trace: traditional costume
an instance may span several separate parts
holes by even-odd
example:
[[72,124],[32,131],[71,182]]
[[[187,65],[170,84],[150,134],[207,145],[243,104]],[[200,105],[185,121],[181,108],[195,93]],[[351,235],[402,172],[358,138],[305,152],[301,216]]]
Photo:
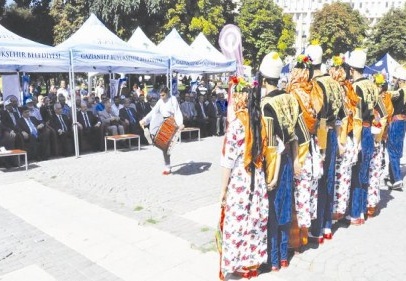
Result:
[[387,84],[383,75],[381,73],[374,75],[374,81],[379,89],[380,93],[377,104],[374,110],[374,119],[372,123],[371,131],[374,136],[375,143],[374,144],[374,149],[369,170],[369,183],[367,199],[367,216],[372,217],[375,215],[378,204],[380,200],[380,186],[383,175],[383,170],[384,148],[383,142],[386,134],[386,130],[390,119],[393,114],[393,107],[390,94],[386,90]]
[[[222,202],[224,213],[223,223],[221,227],[222,241],[221,246],[220,279],[224,279],[227,274],[238,273],[244,277],[251,277],[257,275],[256,270],[261,264],[267,262],[267,233],[268,211],[268,198],[263,165],[264,154],[266,149],[266,137],[265,124],[261,117],[258,121],[261,125],[256,132],[253,128],[252,120],[248,110],[248,96],[252,90],[250,88],[237,89],[233,97],[236,118],[229,123],[225,137],[221,164],[224,169],[228,179],[223,179],[223,185],[226,185],[224,202]],[[253,148],[255,144],[259,144],[258,150],[259,156],[253,155]]]
[[371,131],[371,123],[374,118],[373,112],[378,100],[378,89],[374,83],[366,78],[363,77],[361,72],[364,68],[366,61],[366,54],[364,50],[356,49],[350,54],[349,65],[353,74],[353,87],[356,93],[361,99],[356,111],[356,117],[362,119],[362,132],[354,132],[354,136],[356,144],[361,143],[360,151],[356,165],[353,166],[352,176],[351,191],[350,218],[351,224],[358,225],[364,223],[364,214],[366,214],[367,202],[367,195],[369,183],[369,174],[370,162],[373,154],[374,146],[374,140]]
[[[272,52],[265,56],[260,66],[260,72],[264,79],[267,90],[272,90],[261,100],[261,107],[266,124],[267,132],[270,146],[277,146],[280,159],[280,164],[275,171],[277,178],[276,186],[268,192],[269,204],[268,245],[268,262],[272,267],[273,270],[278,270],[280,266],[284,267],[288,266],[288,248],[290,225],[292,220],[293,186],[293,161],[297,161],[297,137],[296,130],[300,130],[300,126],[298,122],[300,113],[299,106],[295,98],[284,91],[277,89],[277,84],[283,65],[281,60],[276,52]],[[272,158],[273,150],[267,152],[266,159]],[[269,174],[269,170],[265,171]]]
[[[342,105],[342,100],[343,90],[339,83],[333,79],[329,74],[323,74],[316,69],[312,80],[316,82],[321,89],[323,94],[323,104],[318,116],[319,121],[317,129],[317,135],[318,143],[324,159],[323,166],[323,174],[318,183],[317,202],[317,217],[311,222],[311,235],[318,238],[318,243],[323,242],[322,237],[326,239],[332,239],[332,234],[331,230],[332,224],[332,212],[335,176],[335,164],[338,147],[338,143],[336,131],[336,119],[339,111]],[[316,68],[320,67],[323,53],[322,48],[318,45],[310,45],[305,52],[314,57],[312,64]],[[316,75],[318,71],[321,75]]]
[[333,220],[337,220],[341,219],[345,216],[349,203],[351,182],[352,166],[357,162],[358,148],[354,145],[353,132],[355,126],[355,131],[360,131],[362,127],[362,120],[356,118],[355,114],[358,102],[361,100],[354,91],[351,83],[347,78],[347,72],[345,68],[343,59],[339,56],[335,56],[332,60],[333,64],[329,71],[330,76],[339,83],[343,89],[342,94],[342,107],[338,117],[337,125],[339,126],[338,131],[338,140],[339,152],[337,155],[335,169],[335,179],[332,216]]
[[300,175],[294,177],[294,201],[295,199],[294,209],[297,220],[297,226],[299,229],[299,234],[300,240],[295,244],[295,239],[291,239],[291,247],[296,249],[302,245],[307,245],[308,229],[311,225],[311,220],[316,217],[316,204],[310,205],[315,200],[311,200],[311,196],[317,194],[317,184],[321,169],[321,156],[315,144],[315,135],[317,123],[317,114],[321,108],[322,98],[320,88],[310,81],[310,75],[311,59],[307,56],[301,55],[297,58],[297,62],[291,73],[289,84],[287,86],[287,92],[295,97],[298,102],[300,109],[302,118],[298,121],[302,128],[301,132],[307,132],[300,137],[298,133],[299,159],[301,170]]
[[395,72],[394,77],[396,78],[399,89],[390,93],[392,97],[393,106],[394,110],[392,119],[388,131],[388,135],[387,148],[389,156],[389,170],[391,189],[400,190],[403,188],[403,181],[400,166],[400,158],[402,157],[403,149],[403,143],[405,135],[406,125],[406,69],[403,67],[398,67]]

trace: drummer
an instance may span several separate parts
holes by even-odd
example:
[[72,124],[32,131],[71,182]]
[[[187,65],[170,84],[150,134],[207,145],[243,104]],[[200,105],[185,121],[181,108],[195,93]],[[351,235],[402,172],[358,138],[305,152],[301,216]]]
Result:
[[[166,118],[173,116],[178,127],[178,131],[184,128],[183,121],[183,117],[176,97],[169,94],[169,90],[167,86],[162,86],[160,90],[160,99],[148,114],[140,121],[140,125],[143,127],[150,124],[150,128],[149,128],[151,135],[155,135],[162,124]],[[163,175],[169,175],[171,172],[170,160],[170,156],[167,151],[163,151],[165,166],[163,171]]]

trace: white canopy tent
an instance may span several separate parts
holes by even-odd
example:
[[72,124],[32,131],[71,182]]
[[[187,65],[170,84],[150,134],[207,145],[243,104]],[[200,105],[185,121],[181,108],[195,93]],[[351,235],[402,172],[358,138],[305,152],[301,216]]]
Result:
[[198,49],[194,49],[183,40],[175,28],[167,35],[163,41],[158,44],[158,51],[170,57],[170,66],[171,72],[174,71],[181,73],[211,73],[232,72],[236,70],[236,62],[233,60],[219,60],[218,58],[209,56],[207,53],[200,53]]
[[137,27],[133,34],[130,38],[127,43],[134,48],[146,51],[158,52],[158,48],[157,47],[146,35],[142,30],[140,27]]
[[210,58],[212,60],[222,62],[235,62],[234,60],[230,60],[225,57],[222,53],[213,46],[202,32],[199,33],[199,34],[191,44],[190,47],[194,50],[206,57]]
[[56,47],[71,51],[72,67],[75,72],[82,72],[123,73],[166,73],[167,71],[169,58],[161,54],[132,47],[109,30],[104,25],[94,14],[91,14],[84,24],[69,38]]
[[[74,80],[74,72],[89,72],[112,73],[166,73],[168,68],[169,61],[168,57],[160,54],[136,49],[121,39],[105,27],[103,23],[92,13],[90,16],[78,30],[66,40],[57,46],[58,49],[63,49],[69,52],[71,60],[70,84],[71,89],[75,89]],[[76,114],[76,104],[72,101],[72,112],[74,128],[75,152],[77,158],[79,154],[77,126]]]
[[70,66],[69,57],[69,53],[61,49],[41,44],[22,37],[10,31],[1,25],[0,26],[0,72],[68,72]]

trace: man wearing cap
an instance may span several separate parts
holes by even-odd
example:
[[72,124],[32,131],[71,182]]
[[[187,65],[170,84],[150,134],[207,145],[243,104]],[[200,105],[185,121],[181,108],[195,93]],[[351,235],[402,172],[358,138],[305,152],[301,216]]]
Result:
[[317,217],[312,222],[309,237],[316,238],[318,243],[323,243],[323,239],[332,239],[332,234],[331,230],[332,224],[332,211],[335,177],[335,163],[338,146],[338,140],[336,132],[336,121],[338,113],[342,105],[342,89],[339,83],[333,79],[330,75],[321,72],[321,68],[323,51],[320,45],[316,44],[312,44],[306,50],[306,54],[312,59],[313,73],[312,81],[316,82],[321,89],[323,94],[323,104],[318,114],[317,137],[318,144],[324,159],[323,168],[323,174],[319,180],[317,194]]
[[[0,111],[0,116],[2,117],[0,121],[0,147],[3,146],[7,149],[13,149],[15,144],[15,141],[16,133],[12,130],[3,124],[3,115],[8,115],[8,111],[6,110],[4,111]],[[11,101],[7,100],[3,103],[8,106],[10,106],[10,102]]]
[[376,85],[368,79],[362,76],[366,61],[366,52],[361,49],[355,49],[350,55],[348,63],[350,70],[350,74],[353,79],[353,87],[356,93],[361,99],[357,106],[355,116],[362,119],[362,127],[361,132],[354,131],[354,142],[359,148],[358,162],[353,166],[351,188],[350,212],[350,216],[347,217],[352,225],[359,225],[364,223],[364,217],[367,207],[367,195],[369,183],[369,169],[374,147],[374,139],[371,132],[371,123],[374,117],[373,111],[378,100],[379,91]]
[[14,112],[13,108],[13,104],[11,100],[11,99],[4,101],[5,110],[2,112],[1,117],[1,121],[4,132],[5,131],[14,139],[14,143],[16,148],[24,149],[24,142],[23,137],[21,134],[20,128],[18,127],[17,120],[20,118],[16,112]]
[[42,121],[43,119],[39,109],[34,105],[34,101],[31,99],[27,99],[26,102],[26,106],[27,106],[29,110],[29,114],[31,117],[35,117],[37,120]]
[[[266,89],[266,95],[261,102],[261,107],[265,121],[267,125],[268,145],[266,159],[267,163],[266,168],[266,177],[268,188],[269,209],[268,230],[268,264],[270,264],[272,270],[277,271],[281,267],[288,267],[288,247],[290,226],[292,219],[293,185],[293,174],[300,172],[300,168],[297,155],[297,136],[296,132],[299,118],[299,106],[295,98],[284,91],[277,88],[278,83],[283,65],[282,61],[276,52],[272,52],[265,56],[260,66],[260,74],[259,81],[263,83]],[[273,167],[268,165],[272,162],[272,153],[276,159]]]
[[394,75],[395,79],[395,86],[397,90],[390,92],[394,109],[391,125],[389,125],[388,134],[387,148],[389,156],[389,171],[390,181],[389,183],[392,190],[402,190],[403,184],[402,176],[400,166],[400,158],[402,157],[403,149],[403,141],[405,136],[406,122],[406,71],[405,67],[399,66],[395,71]]

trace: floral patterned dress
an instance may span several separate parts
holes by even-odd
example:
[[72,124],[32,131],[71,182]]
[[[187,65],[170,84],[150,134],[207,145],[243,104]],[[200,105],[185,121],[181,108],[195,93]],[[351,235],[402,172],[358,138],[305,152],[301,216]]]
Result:
[[262,169],[255,169],[255,186],[251,202],[249,199],[250,191],[251,175],[245,170],[243,161],[245,148],[245,129],[240,120],[236,119],[229,124],[225,141],[224,154],[221,160],[221,166],[232,169],[226,197],[225,216],[224,220],[221,265],[221,270],[224,275],[234,272],[243,267],[258,266],[267,261],[267,232],[268,210],[268,199],[267,190],[264,173]]
[[383,174],[382,164],[383,152],[383,147],[382,143],[377,143],[379,144],[375,144],[374,151],[370,164],[369,172],[370,184],[368,188],[367,207],[376,207],[380,200],[380,185]]
[[349,204],[352,173],[352,166],[357,162],[358,154],[358,149],[355,145],[351,137],[347,137],[347,141],[345,147],[345,151],[343,155],[337,157],[336,164],[335,184],[334,189],[333,214],[339,214],[344,215],[347,211],[348,206]]

